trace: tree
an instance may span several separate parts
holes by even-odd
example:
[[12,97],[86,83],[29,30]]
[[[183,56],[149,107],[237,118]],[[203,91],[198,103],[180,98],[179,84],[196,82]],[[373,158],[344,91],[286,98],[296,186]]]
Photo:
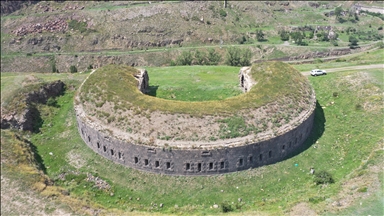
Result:
[[195,50],[197,51],[194,53],[195,63],[198,65],[203,65],[207,63],[206,54],[204,51]]
[[192,54],[188,51],[183,51],[180,56],[177,57],[176,62],[177,65],[191,65],[192,63],[193,57],[192,59]]
[[208,53],[207,60],[206,64],[209,65],[216,65],[221,61],[221,57],[220,54],[216,53],[214,49],[213,48],[209,48],[211,49],[208,49]]
[[59,72],[56,66],[55,62],[53,62],[52,65],[52,72],[54,73],[58,73]]
[[289,39],[289,33],[287,31],[283,30],[282,29],[279,33],[280,36],[282,41],[288,41]]
[[358,39],[357,38],[353,36],[349,36],[349,43],[350,41],[349,47],[352,49],[356,48],[358,45]]
[[335,15],[337,19],[341,16],[342,11],[343,11],[341,7],[336,7],[335,10]]
[[240,64],[240,66],[249,66],[251,64],[250,61],[250,60],[252,56],[251,50],[249,49],[243,49],[241,53]]
[[265,38],[265,34],[261,31],[263,30],[257,30],[256,33],[256,37],[258,41],[264,41],[265,40],[264,36]]
[[294,40],[297,45],[306,45],[308,44],[303,41],[304,37],[301,33],[302,32],[292,32],[291,35],[292,40]]
[[70,67],[70,72],[72,73],[76,73],[77,71],[77,70],[76,66],[72,65]]
[[242,49],[235,47],[230,47],[227,51],[226,60],[226,64],[227,64],[231,66],[246,66],[250,65],[250,60],[252,56],[252,54],[250,50],[248,49]]

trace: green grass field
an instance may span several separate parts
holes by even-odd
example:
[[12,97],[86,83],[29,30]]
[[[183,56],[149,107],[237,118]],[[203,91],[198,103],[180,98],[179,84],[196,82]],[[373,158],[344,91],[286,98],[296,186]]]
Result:
[[[316,123],[313,133],[306,142],[302,152],[284,161],[271,165],[236,173],[215,176],[201,177],[166,176],[142,172],[121,166],[105,159],[88,148],[81,139],[77,130],[73,105],[74,90],[68,90],[66,94],[57,99],[58,108],[40,105],[41,115],[44,122],[39,133],[28,135],[31,142],[36,148],[36,152],[41,158],[45,173],[55,181],[55,185],[65,189],[75,198],[89,206],[118,213],[122,211],[134,211],[136,215],[141,212],[157,212],[165,214],[196,214],[200,215],[220,213],[222,204],[228,202],[234,212],[249,214],[265,213],[271,215],[287,214],[294,205],[303,202],[308,203],[310,207],[320,213],[328,213],[321,210],[329,204],[327,200],[333,199],[339,192],[344,182],[353,178],[355,173],[366,173],[370,165],[381,164],[382,149],[373,157],[368,158],[372,151],[378,148],[382,139],[382,102],[383,80],[382,71],[376,69],[366,73],[350,72],[333,73],[326,76],[308,77],[316,92],[318,103],[315,119]],[[325,186],[316,186],[313,182],[313,176],[308,173],[311,166],[318,171],[325,170],[333,175],[336,183]],[[111,185],[111,189],[107,191],[97,189],[92,182],[85,181],[86,172],[107,181]],[[22,74],[2,74],[2,93],[16,82],[24,79]],[[165,69],[148,68],[151,77],[156,73],[158,77],[153,79],[159,86],[158,95],[162,91],[160,87],[168,81]],[[376,213],[383,213],[380,208],[381,201],[373,197],[371,202],[363,202],[367,213],[372,203]],[[196,67],[189,67],[194,79],[203,79],[204,72],[194,73]],[[63,181],[58,178],[61,173],[69,173],[73,171],[80,173],[79,175],[71,175]],[[346,214],[362,212],[355,205],[345,211]],[[85,75],[75,74],[72,79],[78,80],[77,86]],[[236,77],[238,70],[228,71],[224,72],[229,76]],[[51,80],[57,75],[39,75],[42,79]],[[59,76],[63,80],[68,81],[67,73]],[[218,203],[219,209],[210,207]],[[7,144],[2,143],[2,149]],[[380,189],[381,195],[383,190],[381,185]],[[207,75],[208,80],[212,77]],[[163,208],[159,207],[162,202]]]
[[316,63],[309,63],[293,65],[294,68],[302,72],[308,72],[313,69],[318,68],[324,69],[331,68],[346,67],[360,65],[378,64],[382,64],[384,58],[383,49],[376,49],[378,50],[369,51],[364,54],[365,55],[357,54],[353,54],[349,56],[336,60],[328,61],[322,61],[321,59]]
[[239,67],[221,66],[214,67],[208,66],[197,66],[193,67],[189,66],[184,66],[182,67],[152,67],[146,68],[150,78],[150,91],[149,95],[155,96],[161,98],[173,100],[192,101],[223,100],[223,99],[241,94],[239,86],[237,74],[240,68]]

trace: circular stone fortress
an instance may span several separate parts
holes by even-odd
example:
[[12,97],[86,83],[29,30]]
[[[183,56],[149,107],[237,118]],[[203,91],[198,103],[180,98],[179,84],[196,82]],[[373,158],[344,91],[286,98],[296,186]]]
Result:
[[144,94],[151,88],[148,83],[149,79],[146,70],[120,65],[110,65],[100,68],[89,76],[80,87],[75,98],[75,108],[79,133],[87,145],[98,154],[123,165],[141,170],[172,175],[209,175],[232,172],[253,168],[281,161],[302,145],[309,135],[313,126],[316,101],[314,92],[307,79],[289,65],[281,62],[265,62],[240,69],[239,84],[244,93],[240,95],[217,101],[205,101],[191,102],[161,99]]

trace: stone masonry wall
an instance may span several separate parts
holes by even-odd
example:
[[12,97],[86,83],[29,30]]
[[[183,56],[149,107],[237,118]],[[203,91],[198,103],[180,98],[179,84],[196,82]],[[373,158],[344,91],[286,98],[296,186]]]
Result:
[[314,108],[302,123],[292,130],[271,139],[243,146],[228,148],[223,148],[214,150],[182,149],[173,149],[157,147],[151,147],[129,143],[119,140],[94,129],[89,125],[85,124],[81,117],[77,115],[78,130],[82,138],[91,149],[101,155],[109,159],[128,167],[151,172],[173,175],[208,175],[233,172],[275,163],[283,160],[292,152],[301,147],[309,135],[312,129],[314,121]]

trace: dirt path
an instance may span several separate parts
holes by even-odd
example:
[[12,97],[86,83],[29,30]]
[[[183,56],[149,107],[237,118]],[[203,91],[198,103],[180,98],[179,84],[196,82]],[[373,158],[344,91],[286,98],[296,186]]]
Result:
[[[384,69],[384,64],[374,64],[372,65],[351,66],[347,67],[334,68],[326,69],[326,72],[329,73],[344,71],[351,70],[356,70],[373,69]],[[308,76],[310,75],[310,72],[302,72],[303,75]],[[384,70],[383,71],[384,73]]]

